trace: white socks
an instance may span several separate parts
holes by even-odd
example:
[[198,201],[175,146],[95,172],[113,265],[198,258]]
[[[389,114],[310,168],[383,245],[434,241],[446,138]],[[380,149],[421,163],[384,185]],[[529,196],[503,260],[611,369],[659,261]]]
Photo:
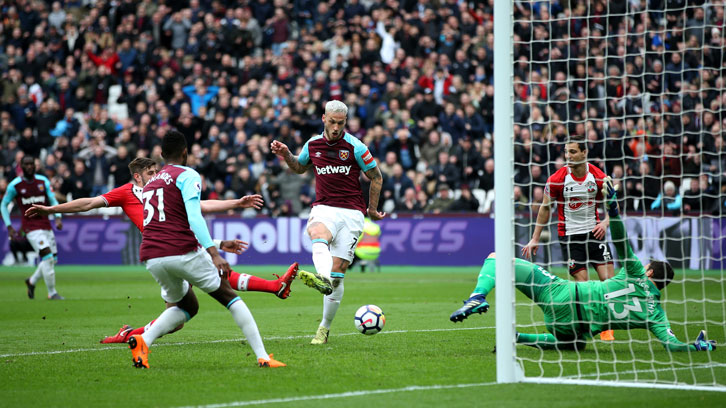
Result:
[[245,303],[241,299],[231,304],[228,308],[238,326],[242,329],[247,341],[258,359],[262,358],[266,360],[270,358],[265,349],[256,323],[251,313]]
[[329,329],[340,305],[344,292],[343,278],[333,278],[333,292],[329,295],[324,296],[323,320],[320,325],[328,329]]
[[250,275],[243,273],[241,273],[239,278],[237,286],[239,287],[235,288],[233,288],[239,291],[247,291]]
[[36,285],[36,284],[42,276],[41,266],[40,263],[39,263],[34,272],[29,279],[30,284],[32,285]]
[[317,272],[317,273],[330,279],[333,263],[332,255],[331,255],[327,241],[320,239],[322,240],[315,240],[312,244],[312,259]]
[[176,306],[168,308],[151,324],[146,327],[142,336],[146,344],[150,346],[155,340],[163,335],[168,333],[181,324],[187,322],[187,313],[182,309]]
[[[38,268],[42,274],[47,288],[48,296],[54,296],[57,292],[55,286],[55,281],[54,262],[52,256],[47,259],[41,260],[38,266]],[[31,281],[32,284],[32,278]]]

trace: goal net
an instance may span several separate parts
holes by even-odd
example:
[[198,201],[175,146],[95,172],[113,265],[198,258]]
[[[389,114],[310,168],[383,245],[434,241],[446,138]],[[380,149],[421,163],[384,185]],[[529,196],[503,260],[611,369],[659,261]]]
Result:
[[[512,163],[498,163],[496,171],[509,171],[513,189],[513,243],[515,257],[522,257],[522,249],[533,237],[548,178],[567,165],[566,146],[573,136],[582,137],[587,146],[587,160],[619,185],[618,200],[630,245],[643,266],[654,260],[668,261],[676,273],[672,282],[661,293],[661,304],[674,335],[684,343],[693,344],[701,330],[726,350],[726,100],[726,41],[725,2],[718,0],[665,1],[533,0],[512,3],[510,32],[497,30],[495,9],[495,35],[511,35],[511,50],[495,50],[495,60],[505,58],[510,62],[509,83],[495,83],[495,93],[506,93],[512,102],[508,126],[512,131],[507,141],[495,130],[495,141],[513,142]],[[511,362],[524,371],[522,381],[600,383],[629,386],[678,387],[726,391],[726,352],[719,350],[708,352],[667,350],[650,330],[614,330],[614,341],[603,341],[595,334],[584,349],[545,349],[516,345]],[[598,207],[600,220],[606,216],[602,200],[577,202],[572,193],[566,201],[552,203],[550,218],[540,237],[538,251],[531,261],[563,279],[573,281],[569,267],[573,252],[563,254],[560,213],[570,222],[581,205]],[[513,300],[518,333],[547,334],[542,308],[517,291]],[[600,280],[594,265],[603,261],[586,240],[586,276],[591,280]],[[624,264],[613,247],[609,229],[605,238],[617,274]],[[619,317],[646,305],[625,302],[612,309]],[[498,278],[497,297],[504,287]],[[512,325],[498,320],[497,326]],[[579,321],[587,327],[593,322]]]

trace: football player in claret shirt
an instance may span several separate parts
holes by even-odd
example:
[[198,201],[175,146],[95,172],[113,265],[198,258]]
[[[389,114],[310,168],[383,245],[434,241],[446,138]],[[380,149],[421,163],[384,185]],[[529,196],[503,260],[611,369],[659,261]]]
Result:
[[[383,218],[386,214],[377,211],[382,182],[381,172],[367,147],[355,137],[345,132],[348,108],[341,101],[328,101],[322,119],[324,126],[322,134],[313,137],[307,141],[298,157],[293,156],[288,147],[279,141],[271,142],[271,151],[281,158],[296,173],[301,174],[313,167],[316,183],[316,198],[307,223],[307,232],[312,241],[312,257],[317,274],[300,271],[300,278],[309,286],[315,287],[325,294],[322,321],[311,344],[325,344],[328,340],[329,330],[343,296],[343,280],[345,272],[353,259],[358,239],[363,230],[365,214],[375,221]],[[359,178],[361,171],[371,180],[368,206],[364,201]]]
[[[587,145],[582,137],[572,136],[564,148],[567,164],[548,178],[545,188],[545,192],[531,241],[522,250],[522,256],[527,257],[536,255],[542,230],[549,223],[551,202],[557,202],[558,234],[562,250],[563,258],[567,260],[570,274],[576,281],[588,281],[588,264],[594,266],[601,281],[608,279],[614,275],[614,267],[611,254],[605,239],[606,232],[609,222],[608,217],[601,221],[598,214],[598,204],[604,202],[601,193],[603,179],[607,176],[598,167],[587,162]],[[601,340],[612,341],[614,337],[612,331],[606,331],[601,334]]]
[[[54,267],[57,261],[57,250],[55,238],[48,217],[32,218],[25,215],[25,211],[34,204],[57,204],[50,182],[46,176],[36,174],[35,159],[29,156],[24,156],[21,162],[23,174],[10,181],[0,207],[3,220],[7,228],[10,241],[16,238],[17,232],[12,225],[8,209],[10,202],[14,200],[22,215],[21,222],[21,231],[25,233],[26,237],[33,248],[38,254],[40,261],[36,270],[31,277],[25,280],[27,288],[27,294],[30,299],[34,298],[35,285],[42,275],[48,292],[48,298],[52,300],[62,300],[63,298],[57,291],[55,285],[55,272]],[[56,228],[62,230],[62,223],[59,215],[55,219]]]
[[[158,171],[157,163],[153,159],[143,158],[136,158],[128,165],[133,181],[118,187],[103,195],[91,198],[80,198],[64,204],[50,206],[34,205],[25,212],[28,217],[60,213],[76,213],[103,207],[121,207],[124,212],[139,230],[143,232],[143,207],[141,194],[144,186]],[[275,280],[266,280],[252,275],[239,273],[231,271],[228,278],[233,288],[242,291],[257,291],[273,293],[282,299],[289,297],[292,282],[297,275],[297,263],[293,263],[284,275]],[[219,212],[237,208],[261,208],[262,200],[260,195],[244,196],[237,200],[205,200],[201,202],[202,213]],[[153,321],[143,326],[134,328],[124,324],[115,335],[105,337],[100,343],[125,343],[131,335],[142,333],[150,327]],[[219,248],[227,252],[240,254],[247,248],[247,243],[239,240],[216,241]]]
[[186,166],[188,152],[184,135],[175,130],[167,132],[161,142],[162,154],[166,164],[144,187],[142,194],[144,209],[142,240],[140,251],[140,259],[161,287],[162,299],[175,306],[167,308],[143,334],[131,336],[128,341],[132,354],[134,366],[138,368],[148,368],[148,347],[159,337],[173,330],[196,315],[199,305],[191,285],[205,292],[228,309],[256,356],[259,367],[281,367],[286,365],[275,360],[266,351],[255,321],[249,309],[232,288],[226,278],[230,271],[230,265],[221,256],[212,240],[201,212],[201,177],[195,170]]
[[[672,267],[665,261],[652,261],[644,266],[635,255],[627,238],[624,225],[619,215],[615,189],[607,176],[603,188],[609,215],[612,238],[618,254],[624,265],[617,275],[604,281],[570,281],[558,278],[541,267],[521,259],[515,259],[515,285],[517,289],[538,304],[544,315],[546,327],[550,333],[536,334],[518,333],[515,342],[544,349],[584,349],[586,340],[605,330],[621,330],[644,329],[650,330],[668,351],[708,351],[716,348],[715,340],[705,340],[705,332],[701,331],[694,344],[686,344],[678,340],[671,329],[669,321],[661,304],[661,291],[672,281],[674,274]],[[449,319],[454,322],[462,321],[472,314],[487,312],[489,305],[485,298],[495,286],[496,257],[492,253],[482,267],[475,290],[462,308],[455,311]]]

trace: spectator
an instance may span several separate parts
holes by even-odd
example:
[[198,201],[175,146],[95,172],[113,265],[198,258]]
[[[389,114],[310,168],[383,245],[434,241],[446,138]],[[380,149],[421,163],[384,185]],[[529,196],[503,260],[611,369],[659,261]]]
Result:
[[399,213],[419,213],[424,209],[416,196],[416,192],[414,188],[410,187],[405,190],[402,200],[398,201],[395,207],[394,212]]
[[677,192],[675,184],[671,181],[666,181],[663,188],[663,192],[658,195],[650,207],[651,210],[657,210],[675,212],[681,209],[682,201],[681,195]]
[[461,196],[452,203],[448,210],[452,212],[477,212],[480,204],[476,198],[472,194],[468,184],[462,184],[461,189]]
[[698,178],[692,178],[690,181],[690,187],[683,195],[682,206],[683,204],[683,213],[700,213],[702,209],[702,202],[703,198],[701,193],[700,182]]
[[449,187],[445,184],[440,184],[437,190],[439,192],[436,196],[424,209],[424,211],[429,212],[436,214],[442,213],[447,211],[454,201],[450,196],[450,192]]

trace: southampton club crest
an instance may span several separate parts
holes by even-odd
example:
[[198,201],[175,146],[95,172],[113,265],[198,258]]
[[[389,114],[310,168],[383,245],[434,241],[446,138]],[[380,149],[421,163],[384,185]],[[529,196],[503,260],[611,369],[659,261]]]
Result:
[[586,186],[587,188],[587,192],[590,193],[590,194],[595,192],[597,188],[597,186],[595,182],[589,181]]
[[349,157],[349,153],[351,153],[347,150],[339,150],[339,158],[342,160],[347,160]]

